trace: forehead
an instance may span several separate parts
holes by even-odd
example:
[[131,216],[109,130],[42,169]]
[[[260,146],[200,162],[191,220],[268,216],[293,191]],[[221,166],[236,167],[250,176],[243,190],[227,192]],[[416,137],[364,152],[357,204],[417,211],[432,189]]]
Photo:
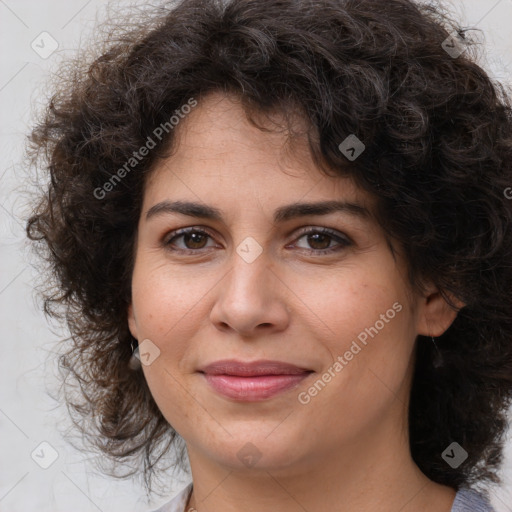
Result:
[[162,200],[170,193],[208,202],[215,198],[221,201],[237,199],[241,201],[257,200],[263,203],[275,203],[286,197],[288,201],[333,199],[346,198],[365,204],[369,210],[374,202],[368,193],[358,188],[349,176],[327,176],[315,163],[311,155],[307,135],[309,127],[306,121],[295,112],[287,112],[286,116],[276,112],[266,116],[260,116],[256,112],[256,120],[264,130],[250,122],[238,98],[221,93],[212,93],[200,101],[192,111],[181,120],[175,131],[171,154],[167,159],[158,161],[154,167],[147,181],[145,203]]

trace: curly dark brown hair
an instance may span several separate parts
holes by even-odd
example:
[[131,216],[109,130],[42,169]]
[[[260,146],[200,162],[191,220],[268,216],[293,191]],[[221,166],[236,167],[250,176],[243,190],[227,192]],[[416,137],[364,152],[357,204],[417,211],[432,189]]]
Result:
[[[59,359],[69,412],[86,440],[114,461],[131,463],[129,475],[142,470],[148,490],[168,450],[181,439],[156,406],[142,372],[129,369],[132,339],[127,322],[136,231],[145,180],[158,160],[167,156],[176,131],[168,129],[160,143],[117,179],[113,178],[164,122],[194,97],[198,102],[212,91],[230,92],[240,98],[248,116],[285,111],[293,104],[310,126],[309,146],[319,168],[352,177],[358,185],[378,198],[378,221],[406,255],[411,288],[419,288],[427,279],[439,287],[454,308],[456,300],[464,304],[450,328],[435,343],[418,336],[409,414],[410,448],[414,461],[431,480],[456,488],[484,480],[497,482],[512,386],[512,203],[505,192],[512,184],[512,122],[510,94],[477,64],[477,46],[440,6],[401,0],[186,0],[141,11],[128,25],[118,19],[92,59],[79,55],[63,67],[47,108],[31,132],[28,150],[32,165],[49,173],[48,184],[27,222],[27,233],[48,263],[43,307],[48,314],[66,321],[71,334]],[[454,470],[442,460],[441,453],[455,439],[468,453],[468,460]],[[338,147],[349,134],[356,134],[367,149],[350,163]],[[447,53],[445,41],[451,36],[463,51],[461,55]]]

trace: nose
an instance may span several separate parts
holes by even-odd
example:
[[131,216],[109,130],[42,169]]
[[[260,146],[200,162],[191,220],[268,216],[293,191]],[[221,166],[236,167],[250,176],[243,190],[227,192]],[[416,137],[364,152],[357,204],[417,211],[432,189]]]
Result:
[[224,332],[233,331],[244,337],[256,337],[263,334],[267,335],[285,330],[290,323],[289,312],[286,301],[289,290],[278,276],[276,271],[264,252],[254,261],[249,264],[234,251],[232,269],[219,284],[217,297],[210,314],[211,321],[216,328]]

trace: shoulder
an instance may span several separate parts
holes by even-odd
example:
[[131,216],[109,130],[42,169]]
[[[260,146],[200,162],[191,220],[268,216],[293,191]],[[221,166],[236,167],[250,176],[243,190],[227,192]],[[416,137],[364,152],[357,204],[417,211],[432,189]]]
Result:
[[470,488],[460,488],[457,493],[452,507],[451,512],[496,512],[484,495]]
[[192,489],[192,482],[191,482],[171,500],[161,506],[157,509],[150,512],[185,512],[185,507]]

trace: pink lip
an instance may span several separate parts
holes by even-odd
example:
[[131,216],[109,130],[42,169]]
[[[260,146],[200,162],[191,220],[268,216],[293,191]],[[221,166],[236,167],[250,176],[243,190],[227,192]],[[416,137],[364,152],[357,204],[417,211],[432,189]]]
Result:
[[257,401],[264,400],[294,387],[313,371],[277,361],[262,360],[251,362],[244,362],[232,360],[221,360],[204,367],[199,371],[204,374],[207,383],[217,392],[229,398],[241,401]]

